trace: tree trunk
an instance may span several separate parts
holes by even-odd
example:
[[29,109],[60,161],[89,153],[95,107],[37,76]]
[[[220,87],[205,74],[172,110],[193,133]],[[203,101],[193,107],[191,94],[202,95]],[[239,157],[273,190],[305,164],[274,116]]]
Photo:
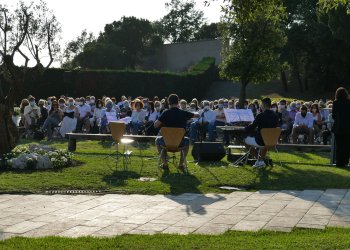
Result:
[[305,65],[304,71],[305,69],[304,76],[304,86],[306,91],[310,90],[309,89],[308,76],[308,70],[309,66],[307,62]]
[[242,110],[244,107],[244,103],[246,100],[246,87],[248,84],[248,82],[246,81],[241,81],[241,86],[239,100],[239,106]]
[[1,103],[0,106],[0,157],[4,154],[8,153],[15,147],[17,143],[19,138],[18,131],[16,125],[12,122],[13,107],[9,107],[5,103]]
[[281,71],[280,76],[281,74],[281,80],[283,87],[284,91],[287,92],[288,92],[288,88],[287,79],[285,71]]
[[303,92],[303,84],[301,78],[299,69],[299,65],[298,60],[294,52],[293,55],[293,73],[294,77],[298,82],[300,92]]
[[19,139],[18,129],[12,120],[12,116],[14,109],[14,104],[17,96],[22,95],[22,88],[24,80],[24,75],[22,69],[17,67],[13,63],[13,57],[7,55],[4,57],[3,72],[7,73],[8,77],[4,77],[0,86],[1,90],[0,101],[0,157],[4,154],[9,153],[16,145]]

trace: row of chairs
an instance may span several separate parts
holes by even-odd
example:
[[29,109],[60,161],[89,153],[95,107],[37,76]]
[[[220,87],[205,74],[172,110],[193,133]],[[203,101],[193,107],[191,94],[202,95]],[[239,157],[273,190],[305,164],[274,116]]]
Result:
[[[134,142],[134,140],[123,137],[125,130],[125,123],[119,122],[110,122],[109,125],[111,132],[116,148],[116,161],[117,167],[120,156],[123,160],[124,170],[127,170],[131,159],[132,151],[128,150],[129,145]],[[165,150],[172,154],[173,163],[175,164],[175,153],[180,152],[185,160],[184,165],[185,170],[187,173],[187,162],[185,158],[185,151],[184,147],[180,147],[181,141],[185,134],[185,129],[181,128],[172,128],[162,127],[161,131],[165,144],[162,148],[161,156]],[[278,155],[277,145],[281,134],[281,128],[265,128],[261,130],[261,133],[265,146],[257,147],[259,153],[260,155],[260,150],[265,149],[269,150],[274,149]],[[123,153],[119,153],[119,144],[124,145],[124,149]],[[248,160],[251,151],[249,150],[245,156],[246,161]],[[158,166],[162,165],[161,164],[161,159],[159,155],[158,162]],[[143,158],[141,154],[142,160],[142,166],[143,164]],[[281,165],[281,161],[279,160]]]
[[[134,140],[126,138],[123,138],[126,126],[124,122],[110,122],[109,125],[114,143],[116,147],[116,165],[118,166],[119,157],[123,159],[124,170],[128,170],[128,166],[130,165],[132,151],[128,150],[128,146],[134,142]],[[185,160],[184,165],[185,170],[187,173],[187,165],[185,157],[185,153],[184,148],[179,146],[185,134],[185,129],[181,128],[170,128],[164,127],[160,129],[163,137],[165,144],[162,148],[161,156],[165,149],[168,152],[173,154],[171,158],[173,159],[173,163],[175,164],[175,153],[180,152]],[[124,145],[123,153],[119,153],[119,144]],[[141,158],[142,162],[143,167],[143,161],[142,150],[140,149]],[[158,162],[159,167],[161,159],[159,155]]]

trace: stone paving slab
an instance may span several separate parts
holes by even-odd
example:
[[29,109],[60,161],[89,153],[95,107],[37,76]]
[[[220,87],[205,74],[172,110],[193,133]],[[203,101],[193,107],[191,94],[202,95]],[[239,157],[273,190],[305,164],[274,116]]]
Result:
[[176,196],[168,195],[154,195],[156,196],[110,194],[101,196],[85,195],[0,195],[0,241],[14,236],[39,237],[54,235],[72,237],[86,236],[109,237],[125,234],[154,234],[158,233],[171,234],[220,234],[229,230],[252,231],[265,230],[291,232],[293,227],[323,229],[329,226],[334,227],[350,227],[350,190],[344,189],[330,189],[326,190],[307,190],[301,191],[289,190],[273,191],[263,190],[256,192],[235,192],[228,194],[192,194],[188,193]]

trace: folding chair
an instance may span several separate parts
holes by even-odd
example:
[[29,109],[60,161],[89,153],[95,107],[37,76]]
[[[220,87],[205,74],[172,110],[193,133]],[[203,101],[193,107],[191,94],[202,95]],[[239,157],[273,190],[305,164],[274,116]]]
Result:
[[[282,131],[281,128],[277,127],[278,128],[265,128],[261,129],[261,135],[263,139],[265,145],[264,148],[266,148],[268,150],[274,148],[277,154],[278,162],[279,160],[281,167],[282,165],[279,155],[279,151],[277,149],[277,145]],[[260,155],[260,152],[259,153]]]
[[172,160],[173,158],[173,163],[175,166],[176,161],[176,157],[175,153],[180,152],[184,160],[184,168],[185,172],[188,172],[187,167],[187,162],[185,156],[185,147],[180,147],[180,145],[184,137],[185,133],[185,129],[181,128],[162,127],[160,131],[165,143],[165,146],[162,146],[162,149],[160,155],[159,154],[158,166],[160,166],[161,160],[161,156],[163,155],[164,151],[168,152],[173,153]]
[[[126,126],[124,122],[109,122],[109,127],[111,131],[112,137],[116,146],[116,167],[118,167],[118,163],[120,155],[123,159],[123,162],[124,170],[128,170],[128,166],[130,165],[132,152],[128,150],[128,145],[129,145],[134,142],[134,140],[125,138],[123,138]],[[118,149],[119,144],[123,144],[124,146],[124,152],[122,153],[119,152],[119,147]]]

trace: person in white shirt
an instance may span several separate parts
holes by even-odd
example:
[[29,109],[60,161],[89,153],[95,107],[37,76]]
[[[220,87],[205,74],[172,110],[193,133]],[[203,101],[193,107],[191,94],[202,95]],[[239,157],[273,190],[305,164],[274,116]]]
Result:
[[[215,131],[217,126],[225,126],[226,124],[226,119],[224,111],[224,99],[219,99],[218,104],[218,108],[215,110],[214,111],[216,115],[215,126]],[[230,140],[229,136],[225,134],[223,140],[224,138],[224,143],[227,145],[229,145]],[[215,137],[216,137],[216,133],[215,132]]]
[[185,110],[186,112],[187,108],[187,101],[183,99],[181,100],[180,101],[179,105],[180,103],[180,107],[178,107],[182,110]]
[[203,109],[200,113],[200,117],[198,120],[191,123],[191,127],[190,131],[191,137],[191,141],[194,142],[198,141],[198,132],[200,131],[201,136],[205,137],[206,131],[208,132],[209,141],[214,141],[215,139],[214,131],[215,129],[216,113],[212,110],[210,109],[210,105],[209,101],[203,101]]
[[25,130],[27,131],[32,125],[36,124],[37,121],[40,117],[41,116],[40,109],[36,104],[35,102],[35,98],[32,96],[31,95],[28,99],[29,103],[24,109],[23,115],[24,117],[24,122]]
[[142,101],[138,99],[136,99],[134,103],[134,110],[132,111],[131,120],[131,124],[130,122],[131,127],[131,131],[133,135],[137,135],[140,128],[145,124],[147,112],[143,109],[144,106]]
[[90,126],[93,128],[99,124],[102,116],[101,117],[103,107],[102,102],[103,101],[99,99],[96,101],[96,105],[93,112],[93,116],[89,119],[90,121]]
[[296,114],[292,131],[292,138],[293,144],[296,144],[297,142],[298,135],[302,134],[306,134],[308,136],[308,140],[310,144],[314,144],[314,130],[313,126],[314,124],[314,120],[313,115],[309,112],[307,111],[307,107],[304,105],[302,105],[300,110],[302,111]]
[[70,133],[76,130],[77,120],[79,113],[78,109],[75,105],[74,107],[74,100],[73,98],[69,98],[67,104],[67,106],[63,109],[63,113],[64,117],[61,123],[60,131],[59,131],[62,137],[64,138],[66,133]]
[[110,131],[108,125],[109,122],[107,118],[107,113],[110,115],[114,116],[113,113],[116,116],[113,118],[117,120],[117,114],[116,110],[112,107],[114,107],[114,104],[112,100],[108,98],[108,99],[105,100],[106,104],[106,107],[102,109],[101,113],[101,117],[98,127],[99,125],[99,133],[102,134],[109,133]]
[[125,95],[121,96],[121,101],[117,103],[117,104],[120,109],[124,107],[125,100],[126,102],[127,100],[127,99]]
[[84,128],[86,132],[89,132],[90,130],[90,122],[89,118],[91,114],[91,106],[85,103],[85,98],[83,97],[81,97],[78,102],[77,107],[79,112],[78,125],[78,130],[83,130]]

